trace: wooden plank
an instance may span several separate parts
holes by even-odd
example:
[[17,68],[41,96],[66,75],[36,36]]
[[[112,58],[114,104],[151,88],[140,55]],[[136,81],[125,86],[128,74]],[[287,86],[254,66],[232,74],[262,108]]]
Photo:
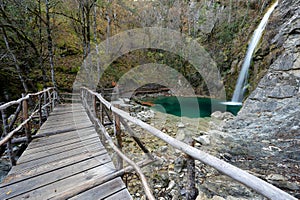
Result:
[[72,110],[79,109],[77,110],[82,110],[85,108],[80,104],[73,104],[73,106],[69,104],[62,104],[58,106],[54,109],[55,112],[59,112],[63,111]]
[[133,199],[127,189],[124,189],[120,191],[104,199],[107,200],[131,200]]
[[64,120],[63,119],[57,122],[48,123],[43,125],[40,130],[42,131],[46,131],[44,130],[54,127],[59,128],[63,128],[71,126],[77,124],[85,124],[83,123],[91,125],[93,124],[87,119],[85,118],[81,118],[74,120],[70,121]]
[[56,143],[49,144],[41,146],[38,148],[30,148],[26,149],[26,151],[21,155],[24,156],[28,154],[31,155],[37,152],[53,149],[59,147],[66,145],[72,144],[75,143],[86,140],[92,138],[94,138],[96,141],[98,138],[98,136],[94,134],[87,134],[89,135],[78,136],[72,139],[63,140]]
[[54,117],[62,115],[77,115],[81,113],[84,113],[85,111],[84,109],[78,108],[71,109],[73,108],[69,109],[63,110],[54,111],[48,116],[50,117]]
[[38,152],[31,154],[28,153],[23,155],[18,161],[18,164],[20,164],[34,160],[35,160],[47,157],[54,155],[56,155],[62,152],[66,152],[70,150],[85,146],[87,145],[98,144],[99,142],[93,138],[89,138],[89,139],[81,141],[78,141],[78,142],[65,145],[61,146],[56,148],[48,149]]
[[62,123],[62,122],[50,124],[47,124],[40,129],[39,133],[48,132],[52,132],[65,130],[67,128],[69,129],[75,127],[82,126],[89,127],[94,125],[90,122],[85,120],[80,120],[82,121],[75,121]]
[[68,120],[60,119],[56,121],[57,120],[53,121],[48,121],[48,123],[44,123],[40,130],[43,131],[49,128],[50,126],[50,128],[55,127],[59,128],[63,127],[63,128],[73,125],[77,124],[81,124],[85,123],[88,124],[92,124],[89,119],[85,118],[87,117],[81,117],[77,119]]
[[68,132],[65,132],[60,134],[47,136],[45,137],[35,139],[28,147],[28,149],[37,148],[38,148],[45,145],[45,144],[50,145],[57,143],[59,143],[70,140],[78,138],[84,138],[90,136],[98,136],[96,135],[94,130],[90,130],[94,127],[90,127],[86,129],[77,130]]
[[51,119],[51,120],[61,116],[67,116],[72,117],[85,116],[86,114],[85,110],[72,110],[68,111],[60,112],[55,112],[51,115],[50,115],[49,119]]
[[11,200],[12,199],[14,199],[29,198],[33,200],[38,200],[45,199],[45,197],[48,199],[52,197],[56,194],[64,191],[71,187],[76,187],[77,183],[92,179],[98,175],[104,176],[107,174],[113,173],[115,170],[114,165],[113,167],[112,161],[108,163],[94,168],[86,171],[83,173],[79,173],[75,175],[63,179],[59,179],[59,180],[48,185],[44,185],[43,187],[37,188],[34,190],[26,192],[18,192],[21,194],[17,196],[12,196]]
[[45,131],[50,132],[62,132],[67,131],[71,129],[71,130],[76,129],[76,130],[81,129],[93,127],[94,125],[83,123],[85,124],[74,124],[67,126],[67,130],[65,127],[53,128],[48,128],[40,131],[47,132]]
[[99,143],[95,143],[94,145],[82,147],[65,152],[61,152],[61,153],[43,158],[24,163],[21,165],[17,165],[11,169],[12,173],[17,173],[17,171],[21,171],[30,168],[34,168],[38,166],[39,166],[56,161],[57,161],[68,158],[68,157],[72,157],[79,154],[95,152],[100,151],[104,148],[99,147]]
[[59,115],[61,116],[53,119],[49,119],[42,125],[47,125],[52,124],[50,125],[58,124],[58,125],[63,122],[68,123],[80,121],[89,121],[89,119],[85,116],[81,115],[75,116],[71,116],[65,115],[63,116]]
[[73,200],[90,199],[96,200],[97,199],[103,199],[124,189],[125,187],[125,185],[120,177],[118,177],[103,184],[93,188],[78,195],[72,198],[69,199]]
[[66,129],[67,126],[68,128],[75,127],[89,127],[93,125],[91,122],[87,121],[83,120],[85,121],[80,122],[80,120],[77,124],[76,122],[66,123],[64,124],[63,122],[60,126],[58,125],[53,125],[51,124],[43,126],[42,127],[40,130],[40,132],[49,132],[50,130],[53,131],[57,131]]
[[102,173],[101,170],[106,170],[107,174],[114,171],[114,169],[107,153],[96,158],[77,163],[66,167],[62,168],[56,170],[24,181],[19,182],[15,184],[7,186],[2,189],[3,193],[0,195],[0,199],[11,198],[34,190],[38,191],[40,190],[45,194],[46,190],[56,186],[58,190],[62,188],[66,188],[70,187],[70,180],[72,180],[74,184],[81,180],[77,180],[71,177],[77,177],[82,179],[82,181],[90,176],[94,174]]
[[[121,170],[115,172],[104,177],[98,177],[91,180],[88,180],[82,183],[79,183],[75,186],[77,187],[69,188],[68,190],[61,193],[55,195],[52,199],[53,200],[55,200],[68,199],[80,194],[85,191],[89,190],[111,180],[121,176],[124,175],[125,172],[129,173],[134,170],[132,166],[127,166],[127,167]],[[143,161],[136,163],[141,167],[146,166],[149,164],[155,162],[152,160],[143,160]]]
[[65,132],[58,135],[52,135],[48,137],[38,138],[33,140],[30,144],[27,149],[39,148],[39,147],[47,145],[51,145],[62,141],[63,139],[64,141],[71,140],[77,138],[84,137],[89,135],[93,135],[95,134],[94,128],[92,127],[87,127],[89,128],[78,130],[80,131],[75,131]]
[[80,162],[91,159],[97,157],[101,155],[107,154],[106,150],[102,148],[102,150],[96,152],[92,152],[80,154],[60,160],[45,164],[46,165],[35,166],[37,167],[22,170],[21,174],[19,170],[18,173],[9,173],[5,180],[1,183],[0,188],[13,184],[17,182],[41,175],[56,170],[60,168],[66,167],[74,164]]
[[68,108],[70,109],[61,110],[53,111],[50,115],[49,117],[53,117],[61,115],[73,115],[75,116],[81,114],[85,112],[85,109],[83,108]]
[[[53,142],[48,145],[46,141],[44,140],[40,142],[41,146],[32,148],[32,147],[29,146],[27,150],[22,154],[22,157],[26,157],[28,156],[35,157],[35,154],[38,155],[37,153],[49,151],[49,154],[51,151],[55,151],[56,153],[55,149],[60,149],[65,147],[66,151],[69,147],[71,150],[72,146],[70,145],[78,145],[78,147],[83,146],[89,143],[98,142],[100,142],[99,141],[98,137],[93,134],[89,134],[91,135],[85,135],[81,137],[79,136],[74,136],[74,138],[70,139],[64,140],[64,138],[60,138],[62,140],[54,143]],[[100,146],[102,147],[102,143]],[[60,139],[59,138],[55,138],[58,139]]]
[[1,191],[0,195],[0,199],[21,199],[25,198],[34,199],[49,199],[59,193],[73,189],[79,184],[83,184],[88,181],[95,181],[100,178],[106,181],[91,189],[81,193],[78,199],[82,198],[86,195],[95,195],[101,199],[112,196],[117,194],[124,199],[132,199],[120,177],[116,178],[110,176],[116,172],[116,170],[105,148],[100,141],[95,129],[83,107],[81,104],[67,104],[56,107],[49,118],[42,126],[37,135],[45,135],[45,137],[34,139],[29,145],[18,161],[17,166],[13,167],[5,180],[0,186]]
[[45,123],[45,124],[49,123],[58,122],[63,120],[64,121],[74,121],[74,119],[80,118],[89,119],[84,115],[87,115],[83,112],[78,113],[74,114],[73,113],[61,115],[52,116],[48,118],[48,119]]
[[87,150],[92,147],[94,148],[95,146],[101,148],[101,149],[105,147],[101,146],[100,146],[98,141],[95,141],[91,140],[84,143],[82,144],[80,143],[68,146],[64,148],[65,147],[59,148],[56,152],[55,150],[51,151],[50,150],[48,154],[47,151],[43,152],[39,153],[41,154],[36,154],[36,156],[35,157],[27,156],[23,158],[23,157],[18,160],[18,164],[21,165],[26,163],[31,162],[38,160],[40,160],[41,163],[43,161],[41,160],[46,160],[54,156],[58,156],[61,154],[67,154],[71,151],[78,149],[87,149]]
[[57,110],[68,109],[78,107],[82,108],[82,104],[80,103],[75,103],[71,104],[61,104],[58,106],[54,108]]

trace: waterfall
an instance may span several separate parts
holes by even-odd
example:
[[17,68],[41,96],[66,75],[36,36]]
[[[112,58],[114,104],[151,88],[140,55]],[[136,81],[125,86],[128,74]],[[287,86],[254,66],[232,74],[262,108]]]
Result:
[[253,35],[250,43],[247,50],[246,56],[243,63],[241,72],[240,73],[235,88],[234,93],[232,98],[232,102],[242,102],[244,93],[246,89],[248,84],[247,80],[248,76],[248,70],[250,66],[251,62],[252,56],[256,47],[259,42],[265,28],[268,22],[268,20],[271,14],[274,10],[275,8],[278,4],[278,0],[277,0],[267,11],[259,25],[255,31]]

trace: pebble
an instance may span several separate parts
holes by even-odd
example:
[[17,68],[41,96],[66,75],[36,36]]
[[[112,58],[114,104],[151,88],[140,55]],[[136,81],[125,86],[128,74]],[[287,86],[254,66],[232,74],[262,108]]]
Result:
[[153,188],[156,189],[162,188],[162,185],[158,184],[156,186],[155,184]]
[[208,135],[208,133],[204,131],[199,131],[199,135]]
[[223,117],[222,112],[218,111],[215,112],[214,111],[211,115],[211,117],[218,119],[222,119],[222,115]]
[[186,126],[181,122],[177,124],[177,127],[180,128],[184,128]]
[[291,132],[295,133],[295,132],[299,131],[300,127],[298,126],[294,126],[291,128]]
[[202,146],[200,143],[196,143],[195,146],[195,147],[199,147],[198,148]]
[[279,174],[269,174],[266,178],[266,179],[274,181],[285,181],[286,179],[283,175]]
[[157,157],[155,162],[152,164],[155,166],[159,166],[163,165],[164,161],[162,158],[158,157]]
[[300,189],[300,187],[297,183],[293,182],[287,182],[286,184],[286,188],[290,190],[292,190],[299,191]]
[[197,200],[207,200],[207,197],[204,192],[200,191],[199,192],[199,193],[196,199]]
[[176,175],[178,174],[174,171],[169,170],[168,172],[169,176]]
[[167,189],[165,190],[169,190],[173,189],[176,184],[174,180],[171,180],[168,185]]
[[220,157],[226,160],[231,160],[233,158],[232,155],[226,152],[227,153],[222,153],[221,152]]
[[216,196],[213,197],[212,200],[226,200],[224,198],[216,195]]
[[200,136],[196,138],[193,138],[194,140],[202,144],[202,145],[206,145],[206,146],[211,144],[211,136],[207,135],[202,135],[204,136]]
[[159,149],[159,151],[164,153],[167,152],[168,148],[168,146],[161,146]]

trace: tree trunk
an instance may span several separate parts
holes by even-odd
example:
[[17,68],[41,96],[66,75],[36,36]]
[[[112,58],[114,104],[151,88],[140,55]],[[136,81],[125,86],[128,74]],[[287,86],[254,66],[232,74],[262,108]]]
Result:
[[41,4],[41,0],[38,0],[38,7],[39,17],[40,15],[39,20],[39,43],[40,47],[39,52],[39,61],[40,67],[42,71],[43,81],[44,85],[44,87],[46,83],[48,78],[47,77],[46,71],[44,67],[43,56],[42,58],[43,50],[43,41],[42,36],[43,38],[42,33],[42,17]]
[[83,43],[82,42],[83,48],[83,57],[84,59],[87,55],[87,45],[86,30],[86,23],[85,12],[84,10],[85,8],[83,0],[80,0],[80,4],[81,18],[82,28],[81,28],[82,33],[82,37]]
[[17,59],[13,52],[11,51],[8,41],[7,35],[5,30],[2,26],[3,36],[3,38],[6,45],[7,50],[11,56],[15,64],[16,69],[20,80],[26,93],[28,93],[28,87],[22,75],[22,73],[19,65],[18,64]]
[[[197,187],[196,189],[195,176],[195,159],[192,157],[186,154],[187,168],[187,177],[186,194],[186,200],[195,200],[197,197],[199,193]],[[186,140],[190,142],[187,143],[190,143],[191,146],[194,147],[194,141],[191,139]]]
[[93,28],[94,38],[95,48],[97,56],[97,79],[99,82],[100,78],[100,69],[101,71],[100,67],[99,52],[99,48],[97,38],[98,38],[97,33],[97,6],[94,6],[93,13]]
[[231,17],[232,13],[232,0],[229,0],[229,10],[228,23],[231,23],[231,19],[232,15]]
[[90,23],[90,12],[91,8],[93,5],[92,3],[90,6],[89,1],[90,0],[86,0],[85,11],[86,17],[85,15],[86,21],[86,37],[87,41],[85,42],[87,42],[86,46],[87,50],[86,49],[87,56],[90,52],[90,39],[91,41],[90,37],[91,35],[90,26],[91,26]]
[[55,77],[54,64],[53,46],[53,45],[51,33],[50,20],[50,16],[49,11],[50,9],[49,0],[47,0],[45,1],[46,5],[46,20],[47,32],[48,48],[48,52],[50,65],[51,71],[51,76],[53,87],[57,88],[56,83]]
[[107,51],[109,48],[109,44],[110,46],[109,42],[110,32],[110,21],[111,21],[109,16],[110,15],[106,14],[107,23],[107,27],[106,42],[106,46],[107,44],[106,49]]

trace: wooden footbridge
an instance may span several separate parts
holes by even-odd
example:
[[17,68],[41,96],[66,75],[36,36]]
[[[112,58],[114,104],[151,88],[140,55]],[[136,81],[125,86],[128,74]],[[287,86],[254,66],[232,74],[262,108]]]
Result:
[[[54,88],[50,88],[35,94],[29,94],[16,101],[9,102],[0,106],[2,115],[3,131],[0,144],[5,149],[13,167],[0,186],[0,199],[128,199],[132,198],[120,176],[134,169],[139,176],[144,188],[144,192],[148,199],[155,199],[144,175],[141,170],[142,167],[154,161],[154,158],[127,123],[129,121],[141,127],[146,131],[185,153],[191,161],[199,160],[253,189],[259,193],[271,199],[295,199],[295,198],[264,181],[242,170],[173,138],[135,118],[106,101],[101,95],[86,88],[82,88],[80,95],[80,100],[73,97],[73,102],[68,104],[59,104],[58,96]],[[135,163],[122,152],[122,145],[121,124],[149,158],[140,162]],[[13,145],[22,141],[28,143],[26,150],[17,161],[13,151]],[[111,158],[103,144],[108,144],[118,155],[116,164],[114,165]],[[105,126],[114,126],[116,141],[115,143],[107,132]],[[14,115],[8,119],[5,112],[13,106],[16,110]],[[190,193],[194,188],[192,179],[187,188]],[[193,177],[193,165],[192,170],[187,172],[189,177]],[[38,129],[37,133],[33,134],[34,125]],[[25,133],[25,137],[18,133]],[[125,163],[129,164],[124,167]]]

